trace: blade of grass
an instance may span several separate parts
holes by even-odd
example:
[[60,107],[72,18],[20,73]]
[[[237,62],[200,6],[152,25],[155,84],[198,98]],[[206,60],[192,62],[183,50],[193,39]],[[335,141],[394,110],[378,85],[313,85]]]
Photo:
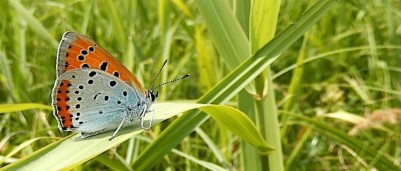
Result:
[[197,0],[196,4],[207,26],[208,30],[211,35],[213,42],[225,63],[230,69],[232,69],[239,65],[242,61],[248,57],[250,53],[247,36],[242,29],[239,23],[236,19],[228,5],[226,1],[217,1]]
[[[126,21],[121,15],[119,8],[116,2],[111,0],[107,0],[105,3],[108,8],[109,14],[108,16],[110,21],[112,21],[111,27],[112,25],[113,29],[113,34],[116,34],[112,37],[116,37],[117,38],[117,42],[120,46],[121,47],[125,47],[125,46],[127,43],[127,38],[126,33],[128,33],[129,32],[124,30],[127,30],[122,23],[124,23],[121,21]],[[127,1],[126,1],[119,2],[124,4],[125,3],[129,1]]]
[[[115,146],[120,144],[130,138],[136,136],[144,131],[140,127],[138,122],[128,129],[124,129],[120,131],[118,136],[111,141],[108,140],[111,134],[110,132],[84,139],[80,138],[80,135],[73,135],[51,144],[16,162],[9,165],[1,170],[49,170],[72,169],[94,157]],[[184,103],[159,103],[154,105],[154,109],[155,115],[153,124],[156,124],[162,121],[185,111],[195,109],[199,109],[211,115],[219,123],[223,126],[228,128],[235,134],[257,147],[262,153],[267,153],[271,151],[271,147],[265,143],[262,137],[258,132],[254,124],[247,118],[245,114],[234,108],[226,106],[196,104]],[[151,116],[147,115],[145,118],[145,122],[149,121]],[[49,165],[49,163],[57,163],[57,165]],[[154,161],[148,160],[146,161],[154,163]],[[248,133],[252,131],[252,135]]]
[[111,158],[105,153],[100,155],[95,158],[94,159],[113,170],[124,171],[133,171],[133,170],[130,166],[130,165],[125,162],[115,151],[113,159],[109,159]]
[[245,34],[248,38],[249,36],[249,18],[251,6],[251,2],[253,1],[245,0],[238,0],[236,1],[235,2],[235,14],[236,18],[244,31]]
[[[254,97],[256,108],[256,123],[264,138],[272,144],[276,150],[268,156],[260,156],[262,166],[261,170],[275,170],[279,171],[284,170],[283,155],[281,144],[281,136],[280,136],[278,116],[276,101],[271,74],[269,66],[265,71],[255,78],[255,85],[256,89],[254,93]],[[263,1],[265,0],[254,0],[252,6],[251,12],[250,35],[250,40],[252,53],[254,53],[273,38],[275,34],[277,22],[281,1],[277,0]]]
[[194,157],[182,152],[177,150],[173,150],[173,152],[189,160],[202,166],[207,169],[215,171],[225,171],[227,170],[213,163],[208,162],[201,160],[197,159],[199,158]]
[[205,30],[203,26],[198,26],[195,30],[195,44],[197,51],[197,64],[199,69],[199,73],[200,75],[198,79],[200,83],[201,92],[203,92],[212,88],[216,84],[218,76],[216,73],[218,73],[214,64],[217,62],[214,62],[216,56],[214,54],[210,46],[209,45],[210,42],[205,42],[208,41],[205,37],[206,36],[202,36]]
[[2,66],[0,70],[2,74],[0,80],[2,85],[4,85],[3,89],[4,88],[8,93],[8,97],[9,96],[7,99],[3,99],[6,101],[10,99],[16,99],[16,94],[14,91],[14,86],[15,88],[13,73],[11,70],[10,61],[9,62],[8,57],[6,54],[2,49],[0,52],[0,65]]
[[[261,170],[261,164],[260,155],[256,148],[252,146],[244,141],[242,141],[241,146],[242,150],[241,157],[242,164],[241,162],[241,170],[252,170],[256,171]],[[248,93],[244,90],[243,90],[239,92],[238,97],[238,108],[248,115],[248,117],[255,122],[256,118],[255,109],[255,102],[250,94]]]
[[217,144],[215,144],[215,143],[212,138],[211,138],[200,128],[196,128],[195,130],[196,132],[202,139],[207,145],[210,150],[214,155],[221,164],[222,162],[222,165],[228,168],[230,168],[231,167],[229,162],[225,159],[223,154],[221,152]]
[[49,139],[46,137],[36,137],[38,138],[34,138],[24,142],[21,144],[20,144],[5,156],[0,160],[0,164],[3,164],[3,162],[25,148],[31,145],[36,141],[43,139]]
[[[286,29],[275,37],[274,39],[264,46],[250,58],[249,58],[229,74],[218,84],[206,94],[199,99],[198,102],[203,103],[223,103],[232,98],[258,75],[294,42],[301,36],[327,12],[337,1],[329,0],[319,0],[308,10],[304,14],[296,24],[291,25]],[[186,113],[171,124],[148,146],[144,150],[134,163],[134,167],[139,170],[144,169],[149,169],[157,162],[163,159],[164,155],[168,153],[173,148],[185,137],[191,133],[196,127],[204,122],[207,118],[207,116],[199,112],[189,112]],[[210,1],[211,3],[216,1]]]
[[[290,96],[283,106],[283,110],[286,111],[291,111],[298,97],[301,90],[301,86],[298,86],[302,84],[303,73],[304,69],[302,68],[305,66],[301,65],[305,62],[306,51],[307,37],[307,32],[303,40],[299,55],[297,58],[296,67],[293,72],[288,90],[288,96]],[[287,121],[288,119],[286,115],[284,115],[281,120],[282,124],[281,133],[283,136],[287,135],[288,125],[287,126]],[[287,144],[286,142],[283,143]]]
[[24,104],[4,104],[0,105],[0,113],[5,113],[21,111],[26,110],[35,109],[50,110],[51,112],[52,108],[53,107],[46,105],[34,103],[26,103]]
[[44,39],[45,41],[49,43],[49,45],[53,47],[53,48],[57,48],[58,47],[58,43],[53,37],[41,23],[41,22],[36,19],[20,2],[21,1],[8,0],[9,4],[17,11],[22,18],[24,18],[27,23],[34,32],[39,35],[39,37]]
[[[241,161],[240,170],[251,170],[256,171],[261,170],[261,162],[259,154],[256,148],[242,140],[241,143],[241,147],[242,153],[240,153]],[[245,0],[236,0],[235,3],[235,15],[237,19],[245,33],[248,38],[249,36],[249,20],[251,5],[251,1]],[[252,96],[243,90],[238,93],[238,107],[242,112],[243,110],[254,123],[256,119],[255,113],[254,102]]]

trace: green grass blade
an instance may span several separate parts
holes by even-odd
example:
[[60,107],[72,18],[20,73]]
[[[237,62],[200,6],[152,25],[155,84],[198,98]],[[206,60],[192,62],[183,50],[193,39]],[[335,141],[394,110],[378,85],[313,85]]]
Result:
[[[301,86],[303,78],[304,66],[302,65],[305,61],[305,58],[307,50],[305,49],[307,44],[307,32],[305,36],[306,37],[304,37],[300,51],[300,53],[297,58],[296,66],[297,66],[294,70],[292,75],[288,90],[288,100],[284,103],[283,108],[284,111],[291,111],[295,104],[297,98],[298,99],[299,98],[301,91],[302,90],[300,84]],[[287,124],[288,119],[287,115],[283,115],[281,119],[282,124],[281,129],[281,133],[282,137],[287,135],[288,126],[288,122]],[[288,144],[287,142],[283,142],[283,144]]]
[[249,37],[249,18],[251,5],[252,1],[246,0],[238,0],[233,3],[237,3],[235,5],[235,15],[238,21],[247,37]]
[[[293,42],[301,36],[315,23],[338,1],[334,0],[320,0],[315,3],[311,8],[309,8],[299,20],[299,21],[293,24],[286,28],[283,32],[279,33],[275,39],[279,39],[281,40],[272,41],[267,44],[256,52],[253,56],[260,57],[266,56],[268,54],[274,56],[278,55],[292,44],[289,42]],[[273,50],[268,47],[277,47]]]
[[3,164],[4,160],[5,161],[12,156],[16,154],[20,151],[21,151],[25,148],[31,145],[35,142],[39,140],[46,139],[42,137],[36,137],[38,138],[34,138],[24,142],[21,144],[20,144],[5,156],[0,160],[0,164]]
[[[3,79],[0,79],[0,84],[4,85],[3,86],[3,89],[10,93],[8,98],[12,99],[14,98],[15,100],[15,92],[13,91],[15,86],[14,81],[13,72],[11,71],[10,60],[9,62],[8,57],[6,54],[2,49],[0,52],[0,65],[2,66],[0,70],[0,77]],[[4,98],[4,100],[9,100],[5,98]]]
[[[241,149],[242,147],[241,160],[242,160],[241,167],[243,167],[239,169],[243,170],[254,170],[256,171],[261,170],[261,162],[259,153],[256,148],[247,143],[243,141],[242,140]],[[256,119],[255,106],[255,102],[252,95],[251,95],[244,90],[243,90],[239,92],[238,97],[238,108],[242,111],[244,111],[254,122]]]
[[255,0],[252,5],[251,15],[250,30],[251,28],[250,34],[251,52],[255,52],[258,50],[270,40],[275,36],[277,23],[280,6],[280,0],[274,0],[269,1],[261,0]]
[[206,132],[205,132],[200,128],[196,128],[196,132],[202,139],[207,145],[207,146],[217,159],[223,166],[228,167],[230,166],[230,162],[226,160],[224,155],[220,150],[218,146],[212,138],[208,136]]
[[[267,95],[265,99],[261,101],[256,101],[256,109],[258,113],[259,117],[258,122],[259,129],[264,137],[264,138],[268,139],[268,142],[273,145],[276,150],[269,155],[267,159],[262,155],[262,170],[272,170],[283,171],[284,167],[283,160],[284,160],[281,142],[280,127],[279,119],[278,114],[278,108],[275,100],[276,100],[273,86],[273,82],[271,77],[271,73],[269,70],[267,77],[267,85],[268,90],[267,91]],[[263,160],[268,159],[268,163]]]
[[[225,106],[220,106],[219,108],[206,106],[199,109],[206,113],[214,119],[223,126],[227,128],[235,134],[244,140],[258,148],[259,152],[266,154],[270,152],[274,148],[267,146],[261,135],[257,130],[255,126],[251,120],[245,115],[237,109],[231,107]],[[249,133],[252,132],[252,134]]]
[[201,14],[207,26],[209,32],[216,48],[220,53],[222,58],[227,66],[232,69],[239,65],[242,61],[248,57],[250,53],[247,36],[242,29],[239,23],[236,19],[234,15],[231,11],[226,1],[221,1],[197,0],[196,3]]
[[188,155],[185,153],[181,152],[177,150],[173,150],[173,152],[189,160],[202,166],[207,169],[215,171],[225,171],[227,170],[215,164],[201,160],[195,157]]
[[[92,137],[84,139],[80,138],[80,135],[76,134],[49,145],[22,159],[3,168],[3,170],[49,170],[72,169],[111,148],[120,144],[130,138],[138,135],[143,132],[138,123],[137,123],[131,128],[120,131],[118,136],[111,141],[107,140],[111,137],[112,132],[105,133]],[[154,104],[155,115],[154,124],[156,124],[185,111],[197,108],[209,114],[218,121],[221,125],[226,127],[246,141],[257,147],[261,152],[266,153],[271,151],[271,147],[267,145],[251,121],[247,118],[245,114],[234,108],[226,106],[209,105],[182,103],[160,103],[158,104]],[[147,164],[154,163],[152,160],[146,160]],[[147,115],[145,120],[148,121],[151,116]],[[57,165],[53,164],[48,163],[57,163]],[[252,131],[252,135],[248,133]],[[165,144],[171,143],[167,141]]]
[[52,107],[47,105],[32,103],[24,103],[22,104],[4,104],[0,105],[0,113],[5,113],[21,111],[25,110],[36,109],[48,110],[52,110]]
[[[124,26],[121,21],[123,21],[124,17],[122,17],[120,12],[121,12],[118,5],[115,1],[109,0],[107,0],[104,5],[108,8],[109,15],[106,16],[110,17],[110,21],[112,21],[111,26],[113,27],[114,33],[113,31],[114,36],[112,36],[117,38],[117,42],[121,47],[125,47],[125,46],[127,43],[127,38],[128,40],[126,33],[129,32],[125,30],[128,28],[124,28]],[[124,1],[119,5],[123,5],[129,1]]]
[[[276,59],[278,55],[282,53],[294,42],[300,37],[330,9],[337,1],[327,0],[321,0],[315,4],[302,16],[297,24],[291,25],[266,45],[261,48],[255,55],[248,59],[235,69],[210,91],[197,101],[201,103],[223,103],[234,97],[236,94],[248,84],[268,66]],[[198,112],[190,112],[185,114],[170,125],[161,133],[157,139],[144,150],[134,163],[135,168],[142,169],[148,169],[153,166],[154,162],[160,161],[161,159],[185,137],[191,133],[195,128],[206,120],[207,116]],[[170,142],[167,144],[164,142]],[[149,160],[153,163],[148,162]]]
[[203,36],[202,35],[205,30],[203,26],[198,26],[195,30],[195,44],[197,52],[198,52],[197,63],[199,70],[199,78],[198,78],[200,86],[203,91],[211,89],[216,84],[218,76],[215,74],[219,72],[218,71],[217,67],[212,64],[215,64],[214,60],[216,59],[216,56],[211,47],[209,44],[212,43]]
[[111,160],[107,153],[102,154],[94,158],[94,159],[98,161],[102,164],[108,167],[112,170],[125,171],[133,171],[133,170],[130,166],[130,165],[125,162],[118,154],[114,152],[114,156]]
[[50,43],[48,44],[54,48],[56,48],[58,47],[58,43],[53,37],[41,23],[38,19],[33,16],[20,2],[21,1],[8,0],[9,4],[14,8],[21,17],[25,19],[25,20],[33,31],[37,34],[47,42]]
[[[283,163],[283,153],[281,145],[281,138],[279,128],[280,129],[275,94],[273,87],[273,83],[271,75],[270,66],[255,79],[255,84],[256,90],[255,94],[256,114],[256,123],[264,138],[273,145],[276,150],[271,153],[268,157],[262,155],[260,158],[262,166],[261,170],[275,170],[279,171],[284,170]],[[281,1],[277,0],[263,1],[265,0],[254,0],[252,6],[251,12],[250,35],[251,50],[253,54],[273,38],[276,32],[277,22]]]

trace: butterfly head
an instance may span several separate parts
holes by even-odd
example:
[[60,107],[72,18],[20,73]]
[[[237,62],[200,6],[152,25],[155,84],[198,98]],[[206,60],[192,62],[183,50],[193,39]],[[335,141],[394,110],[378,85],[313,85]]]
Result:
[[149,89],[147,92],[147,98],[151,101],[149,102],[153,102],[157,99],[158,95],[158,91],[154,92],[154,91]]

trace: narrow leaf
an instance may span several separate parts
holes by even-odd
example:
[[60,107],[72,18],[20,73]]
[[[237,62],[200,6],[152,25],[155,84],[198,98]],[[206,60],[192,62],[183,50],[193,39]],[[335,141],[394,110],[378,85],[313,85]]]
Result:
[[[108,132],[92,137],[84,139],[77,134],[65,138],[49,145],[20,160],[5,167],[4,170],[70,170],[102,153],[107,150],[145,131],[139,127],[139,121],[131,127],[123,130],[118,133],[118,136],[111,141],[108,140],[113,132]],[[264,153],[271,151],[272,149],[263,139],[253,123],[247,118],[245,114],[234,108],[225,106],[197,104],[181,103],[161,103],[153,105],[155,115],[154,120],[154,124],[159,123],[171,117],[183,112],[197,108],[211,114],[222,126],[226,126],[241,138],[245,138],[244,140],[254,145]],[[144,122],[148,122],[151,116],[148,114]],[[165,144],[168,144],[172,142],[166,141]],[[155,162],[151,160],[147,160],[147,162]],[[50,163],[58,163],[56,164],[48,164]]]
[[52,108],[50,106],[41,104],[33,103],[24,103],[20,104],[6,104],[0,105],[0,113],[5,113],[21,111],[25,110],[36,109],[48,110],[52,110]]

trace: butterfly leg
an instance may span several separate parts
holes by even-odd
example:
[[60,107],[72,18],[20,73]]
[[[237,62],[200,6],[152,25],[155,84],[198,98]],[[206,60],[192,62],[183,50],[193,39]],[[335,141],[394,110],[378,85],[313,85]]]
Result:
[[[147,110],[147,112],[146,110],[142,116],[141,114],[141,127],[146,130],[148,131],[152,126],[152,124],[154,117],[154,110]],[[146,114],[147,113],[149,112],[152,112],[152,114],[151,118],[149,122],[149,126],[147,127],[144,126],[144,118]]]
[[141,128],[146,129],[148,128],[144,127],[144,118],[145,114],[144,114],[140,116],[141,122]]
[[119,125],[113,134],[110,138],[109,141],[110,141],[115,138],[116,134],[118,133],[122,126],[126,118],[125,116],[124,118]]
[[151,110],[152,114],[151,119],[149,124],[149,128],[153,127],[152,126],[152,124],[154,117],[154,110]]
[[148,129],[144,126],[144,118],[147,112],[147,106],[145,103],[143,110],[139,116],[141,121],[141,128],[146,129],[144,130]]

